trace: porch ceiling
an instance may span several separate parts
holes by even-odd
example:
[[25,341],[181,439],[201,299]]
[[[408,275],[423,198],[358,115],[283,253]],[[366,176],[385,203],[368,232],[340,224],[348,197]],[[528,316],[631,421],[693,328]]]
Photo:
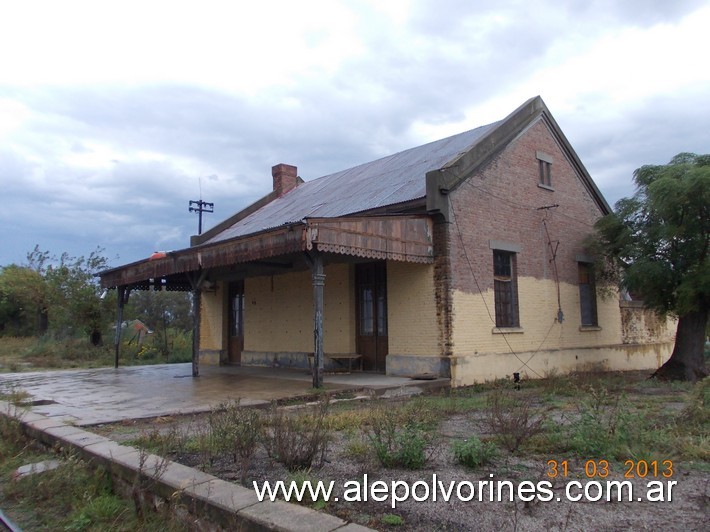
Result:
[[159,284],[169,289],[183,290],[189,287],[190,275],[196,272],[242,263],[256,262],[278,256],[314,250],[371,259],[380,259],[424,263],[433,263],[432,221],[427,215],[388,215],[333,218],[315,218],[250,235],[212,244],[206,244],[166,253],[164,257],[144,260],[101,272],[101,287],[133,286],[137,288],[145,288]]

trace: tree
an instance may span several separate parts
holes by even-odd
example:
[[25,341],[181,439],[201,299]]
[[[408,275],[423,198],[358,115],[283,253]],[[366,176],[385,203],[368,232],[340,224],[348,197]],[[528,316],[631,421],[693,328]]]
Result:
[[154,330],[154,345],[161,351],[163,355],[168,356],[171,350],[168,337],[171,330],[186,331],[192,330],[191,297],[189,293],[183,292],[156,292],[151,290],[132,292],[124,315],[139,319]]
[[101,344],[101,331],[103,327],[100,295],[101,291],[96,274],[107,267],[107,259],[102,255],[103,249],[98,248],[87,257],[72,257],[66,252],[61,255],[58,261],[48,266],[42,272],[49,290],[49,311],[52,328],[56,331],[71,335],[77,328],[90,337],[95,345]]
[[622,287],[642,298],[646,307],[655,310],[662,315],[675,315],[679,320],[672,357],[653,375],[659,378],[694,381],[709,375],[704,360],[704,347],[710,300],[710,273],[707,260],[710,241],[710,155],[677,154],[667,165],[645,165],[633,172],[637,189],[633,197],[620,200],[615,207],[615,212],[600,219],[596,225],[596,249],[605,259],[600,270],[600,276],[611,280],[617,275]]
[[101,255],[102,249],[98,248],[87,257],[73,257],[64,252],[58,259],[37,246],[27,256],[27,262],[23,265],[10,265],[0,269],[0,331],[16,334],[32,334],[41,335],[48,331],[61,336],[73,335],[80,331],[89,335],[97,345],[101,340],[101,331],[105,325],[103,316],[107,315],[100,297],[101,291],[95,274],[107,267],[107,259]]
[[0,269],[0,330],[13,335],[43,334],[47,329],[48,323],[47,319],[48,291],[43,277],[39,272],[30,268],[12,264]]

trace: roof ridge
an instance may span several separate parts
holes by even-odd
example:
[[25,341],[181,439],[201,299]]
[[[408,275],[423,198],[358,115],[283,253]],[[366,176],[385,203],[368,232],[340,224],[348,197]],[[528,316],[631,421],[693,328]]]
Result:
[[438,143],[443,143],[457,137],[463,136],[477,130],[490,127],[504,121],[505,119],[478,126],[443,138],[434,140],[415,146],[410,147],[387,155],[346,168],[308,180],[304,180],[304,184],[319,181],[326,178],[365,166],[412,151],[420,149]]

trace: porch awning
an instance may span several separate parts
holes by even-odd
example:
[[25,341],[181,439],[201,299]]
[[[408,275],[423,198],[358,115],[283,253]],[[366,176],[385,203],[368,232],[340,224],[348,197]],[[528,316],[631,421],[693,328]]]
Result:
[[212,244],[205,244],[167,253],[156,258],[147,259],[105,271],[100,274],[102,288],[113,288],[119,286],[147,287],[159,280],[169,289],[190,289],[189,278],[182,274],[265,259],[282,255],[314,250],[357,257],[423,263],[433,263],[432,221],[427,215],[387,215],[335,218],[311,218],[295,223],[237,238]]

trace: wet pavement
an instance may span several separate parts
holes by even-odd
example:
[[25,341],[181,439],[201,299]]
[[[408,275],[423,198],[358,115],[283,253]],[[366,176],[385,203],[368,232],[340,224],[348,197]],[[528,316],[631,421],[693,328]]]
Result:
[[[304,370],[256,367],[229,367],[201,366],[199,378],[191,378],[191,363],[127,367],[0,374],[0,390],[17,389],[28,393],[32,411],[43,415],[60,417],[64,420],[81,426],[124,420],[208,411],[223,402],[238,399],[244,405],[268,404],[272,401],[306,395],[312,392],[312,377]],[[385,390],[408,393],[427,385],[446,385],[447,379],[425,383],[407,378],[355,372],[357,373],[326,375],[324,379],[326,388],[333,391],[370,390],[381,393]]]

